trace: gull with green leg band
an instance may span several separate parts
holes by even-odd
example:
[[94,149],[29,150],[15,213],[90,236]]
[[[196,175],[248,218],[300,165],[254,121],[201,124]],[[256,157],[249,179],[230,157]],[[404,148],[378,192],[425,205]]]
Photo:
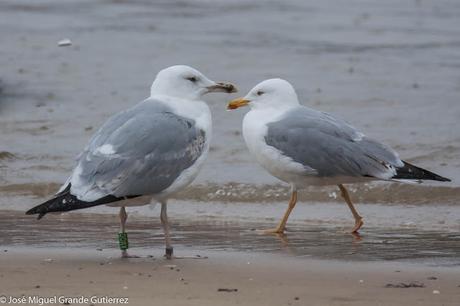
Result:
[[138,258],[138,256],[129,255],[127,251],[128,247],[129,249],[128,235],[125,231],[125,226],[128,215],[127,216],[126,210],[124,206],[123,205],[120,209],[119,215],[121,224],[120,231],[118,234],[118,240],[120,249],[122,254],[121,253],[122,258]]
[[128,240],[125,231],[126,215],[125,206],[139,206],[148,205],[152,200],[162,203],[161,221],[165,235],[165,256],[172,259],[173,253],[166,210],[166,204],[169,199],[189,185],[196,177],[208,154],[212,132],[211,110],[202,97],[207,94],[214,92],[236,93],[236,87],[229,83],[215,82],[191,67],[183,65],[176,65],[160,70],[150,88],[150,96],[138,103],[112,116],[98,129],[77,159],[76,166],[64,184],[52,198],[28,210],[25,214],[32,215],[37,214],[39,219],[52,212],[63,212],[104,205],[120,208],[120,216],[121,226],[118,237],[122,258],[133,257],[127,254]]
[[120,250],[125,251],[129,248],[128,236],[126,232],[120,232],[122,233],[118,233],[118,239]]

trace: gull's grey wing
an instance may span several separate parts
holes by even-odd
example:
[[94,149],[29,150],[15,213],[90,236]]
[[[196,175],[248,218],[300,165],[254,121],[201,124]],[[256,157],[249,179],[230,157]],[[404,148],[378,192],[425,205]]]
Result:
[[265,140],[267,144],[276,148],[284,155],[301,164],[307,168],[314,169],[318,176],[324,177],[339,176],[367,176],[385,179],[391,178],[396,173],[395,168],[403,166],[402,162],[392,149],[376,141],[366,137],[361,133],[341,119],[336,118],[329,114],[317,111],[306,107],[301,106],[288,112],[278,121],[269,123]]
[[176,115],[166,106],[158,101],[147,100],[134,107],[118,114],[108,120],[94,136],[85,150],[79,157],[77,166],[71,178],[72,191],[80,200],[93,201],[103,196],[110,195],[119,197],[155,194],[167,189],[183,171],[193,165],[196,160],[200,157],[205,147],[206,136],[204,131],[197,128],[193,120]]

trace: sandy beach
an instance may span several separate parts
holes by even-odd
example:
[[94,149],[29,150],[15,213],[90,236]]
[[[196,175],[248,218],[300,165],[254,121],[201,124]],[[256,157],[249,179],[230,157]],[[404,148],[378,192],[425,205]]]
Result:
[[[287,256],[248,253],[206,252],[208,258],[198,259],[178,259],[167,261],[157,251],[154,258],[118,259],[117,252],[82,249],[37,249],[18,248],[1,253],[0,292],[9,296],[44,297],[99,297],[126,298],[129,305],[307,305],[457,305],[460,298],[460,269],[456,267],[432,267],[414,264],[362,262],[343,262],[308,259],[297,259]],[[394,288],[405,284],[423,287]]]
[[[158,216],[142,217],[135,213],[129,218],[130,254],[142,257],[121,260],[115,237],[118,227],[117,216],[109,214],[75,213],[48,216],[39,222],[15,211],[1,211],[0,216],[1,243],[0,254],[0,295],[19,297],[96,297],[128,298],[129,305],[428,305],[457,305],[460,297],[460,267],[459,262],[460,238],[457,231],[444,227],[428,226],[422,217],[410,218],[410,214],[418,215],[415,210],[398,208],[402,218],[415,224],[400,224],[392,217],[384,223],[372,224],[372,217],[359,238],[344,232],[351,221],[334,217],[328,222],[302,221],[303,214],[318,209],[320,215],[335,207],[334,204],[323,204],[324,210],[306,205],[299,208],[298,217],[290,222],[285,236],[262,235],[257,230],[272,226],[282,206],[265,212],[265,219],[256,219],[249,204],[239,204],[245,217],[229,212],[226,217],[218,213],[223,207],[211,209],[209,204],[191,203],[188,212],[173,211],[172,228],[175,254],[183,259],[167,260],[163,258],[164,243]],[[455,214],[459,213],[441,207],[439,212]],[[377,208],[367,207],[365,210],[379,212]],[[71,301],[72,306],[83,303]],[[208,211],[200,216],[198,211]]]

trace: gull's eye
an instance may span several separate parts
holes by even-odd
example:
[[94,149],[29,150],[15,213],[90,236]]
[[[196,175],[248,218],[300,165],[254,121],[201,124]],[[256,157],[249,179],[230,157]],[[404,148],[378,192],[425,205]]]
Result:
[[194,83],[196,83],[198,80],[198,78],[194,76],[190,77],[187,77],[186,79]]
[[259,96],[260,96],[264,94],[264,92],[260,90],[255,93]]

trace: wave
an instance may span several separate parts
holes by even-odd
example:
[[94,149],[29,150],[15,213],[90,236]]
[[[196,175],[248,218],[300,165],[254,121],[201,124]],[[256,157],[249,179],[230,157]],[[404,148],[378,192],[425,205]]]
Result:
[[[438,186],[415,184],[409,184],[378,182],[361,184],[352,184],[347,186],[353,200],[358,203],[395,204],[413,204],[428,205],[432,204],[455,205],[460,204],[460,187]],[[261,185],[234,183],[217,184],[210,183],[193,185],[181,192],[173,198],[181,200],[230,202],[257,203],[287,201],[290,194],[289,187],[282,185]],[[13,184],[0,186],[0,194],[12,196],[30,196],[38,198],[45,198],[55,193],[61,185],[57,183],[33,183],[31,184]],[[338,186],[327,186],[325,187],[309,187],[299,191],[299,200],[305,202],[342,202]]]

